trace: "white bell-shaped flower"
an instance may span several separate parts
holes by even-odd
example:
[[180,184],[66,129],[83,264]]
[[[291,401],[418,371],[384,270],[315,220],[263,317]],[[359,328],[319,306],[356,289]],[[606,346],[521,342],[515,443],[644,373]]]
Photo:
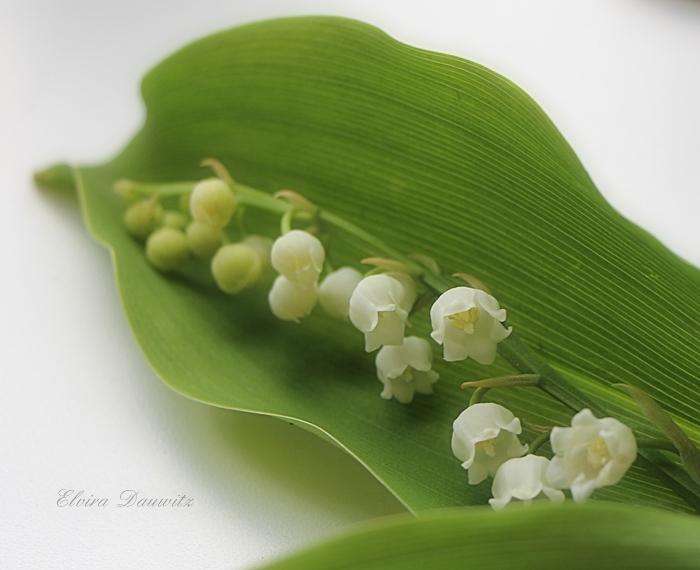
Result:
[[510,459],[501,465],[494,478],[492,486],[493,497],[488,501],[494,510],[501,510],[513,499],[517,499],[527,504],[537,498],[547,498],[556,503],[561,503],[566,499],[563,492],[551,486],[546,476],[549,460],[544,457],[530,454],[523,457]]
[[402,272],[387,272],[386,275],[395,279],[404,287],[404,300],[401,306],[409,315],[417,298],[417,289],[415,281],[410,275]]
[[191,213],[194,220],[200,223],[210,225],[219,230],[228,224],[236,208],[236,201],[235,196],[227,184],[218,178],[211,178],[200,182],[194,186],[189,203]]
[[387,399],[394,397],[401,403],[411,403],[415,393],[429,394],[433,393],[432,384],[438,380],[439,376],[432,368],[433,353],[428,341],[418,337],[412,336],[405,338],[402,346],[384,346],[378,353],[376,359],[377,373],[379,380],[385,385],[380,397]]
[[271,255],[271,262],[273,267],[290,281],[301,284],[308,285],[316,283],[322,270],[325,257],[325,252],[322,244],[316,237],[307,232],[299,230],[291,230],[276,240],[272,246]]
[[499,467],[509,459],[523,456],[527,451],[527,445],[522,445],[517,436],[521,431],[520,421],[509,410],[495,403],[480,403],[467,407],[453,423],[452,450],[456,457],[462,461],[462,467],[468,470],[469,484],[478,484],[489,476],[494,476]]
[[319,287],[319,302],[326,312],[331,316],[345,320],[349,319],[349,311],[350,299],[356,287],[363,278],[362,273],[351,267],[343,267],[326,276]]
[[406,294],[403,286],[399,281],[385,274],[380,274],[367,277],[360,282],[355,289],[350,299],[349,316],[353,325],[365,334],[365,347],[367,352],[371,352],[383,345],[399,346],[403,344],[404,333],[408,312],[403,307]]
[[550,442],[554,456],[548,468],[547,475],[552,486],[561,489],[570,488],[574,500],[580,503],[585,501],[596,488],[614,484],[619,482],[636,458],[637,452],[636,438],[630,428],[614,418],[597,419],[589,409],[584,409],[573,417],[571,427],[566,428],[554,427],[551,433]]
[[495,358],[497,343],[506,338],[511,332],[511,326],[507,330],[501,323],[506,319],[506,311],[500,308],[498,302],[494,297],[483,291],[466,287],[455,287],[443,293],[432,306],[430,313],[433,331],[431,335],[434,340],[444,346],[444,360],[449,361],[458,361],[470,357],[482,364],[492,364]]
[[283,320],[299,322],[300,319],[310,314],[318,299],[318,288],[316,282],[309,285],[304,285],[292,282],[282,275],[279,275],[275,280],[268,296],[269,305],[274,315]]

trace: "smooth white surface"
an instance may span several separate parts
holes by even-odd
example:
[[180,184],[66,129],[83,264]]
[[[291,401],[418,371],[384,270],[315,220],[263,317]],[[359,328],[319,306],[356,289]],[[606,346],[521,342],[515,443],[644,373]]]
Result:
[[[61,159],[82,164],[109,159],[138,129],[144,113],[137,93],[140,77],[163,57],[201,35],[248,21],[294,14],[335,14],[359,18],[380,27],[403,42],[467,57],[502,73],[528,91],[554,119],[610,202],[691,262],[700,265],[700,166],[700,3],[690,0],[488,1],[264,1],[124,0],[120,2],[0,0],[0,181],[4,219],[1,225],[0,340],[0,568],[170,568],[247,568],[360,520],[399,510],[393,499],[353,462],[331,446],[282,422],[233,414],[188,401],[165,387],[147,366],[122,315],[106,251],[90,241],[73,206],[36,193],[29,179],[32,170]],[[166,498],[185,493],[195,499],[193,507],[160,511],[116,507],[121,491],[133,488],[150,497]],[[107,508],[58,508],[57,493],[63,487],[110,499]]]

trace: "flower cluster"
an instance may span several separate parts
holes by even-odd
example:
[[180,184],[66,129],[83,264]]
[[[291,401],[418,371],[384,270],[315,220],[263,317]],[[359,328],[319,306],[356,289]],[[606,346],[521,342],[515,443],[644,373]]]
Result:
[[[160,271],[170,271],[183,265],[191,255],[211,260],[211,272],[220,290],[234,295],[256,284],[265,274],[277,273],[268,295],[270,310],[278,319],[299,323],[319,303],[328,315],[349,322],[364,335],[365,352],[375,352],[376,374],[383,387],[380,396],[408,405],[417,394],[431,394],[439,375],[433,368],[433,351],[429,339],[405,335],[413,312],[439,295],[430,308],[431,339],[442,347],[446,363],[471,359],[484,366],[494,363],[498,344],[510,336],[513,328],[505,326],[506,310],[477,282],[478,289],[464,286],[448,287],[449,282],[433,262],[426,264],[426,270],[433,273],[430,281],[422,268],[408,260],[373,258],[362,260],[376,267],[365,275],[351,266],[330,270],[322,240],[326,237],[318,208],[289,189],[267,198],[275,203],[269,211],[281,212],[276,197],[290,201],[281,221],[281,236],[275,239],[245,233],[234,183],[220,164],[208,160],[220,177],[201,181],[182,194],[177,209],[164,207],[168,193],[150,190],[149,197],[131,203],[123,218],[130,234],[145,241],[146,257]],[[583,503],[598,488],[618,483],[637,456],[637,443],[631,429],[612,417],[597,419],[588,408],[574,415],[570,427],[553,427],[548,437],[553,454],[552,460],[534,454],[548,432],[529,446],[521,443],[522,423],[511,411],[496,403],[480,403],[483,391],[475,393],[470,404],[453,423],[452,450],[468,473],[468,484],[475,485],[493,477],[491,506],[498,511],[515,499],[526,504],[541,497],[558,503],[565,500],[564,490],[569,490],[574,501]],[[469,385],[500,387],[515,378],[528,383],[532,373],[514,377],[501,377]],[[308,223],[307,230],[292,228],[292,221]],[[131,182],[119,186],[127,197]],[[425,293],[417,304],[419,289],[428,287]],[[232,232],[239,234],[238,242],[229,239]],[[260,205],[262,197],[258,196],[250,204]],[[583,405],[567,403],[576,410]],[[471,283],[470,276],[459,274]]]
[[[230,231],[242,231],[241,212],[231,177],[218,162],[207,160],[219,177],[198,182],[188,194],[182,193],[177,209],[164,209],[160,199],[169,194],[151,190],[151,196],[131,205],[124,216],[129,233],[146,241],[146,257],[160,271],[171,271],[183,265],[191,255],[210,259],[213,278],[222,291],[233,295],[251,287],[273,269],[278,273],[267,296],[271,312],[281,320],[297,322],[309,315],[318,302],[330,316],[351,322],[364,335],[365,351],[378,352],[375,360],[378,378],[383,386],[381,397],[409,404],[416,393],[429,394],[440,375],[432,369],[433,353],[428,340],[406,335],[409,319],[418,295],[415,268],[394,260],[382,260],[375,270],[366,275],[349,265],[324,274],[326,252],[313,224],[318,209],[299,194],[286,190],[275,195],[289,200],[290,206],[282,220],[282,235],[273,242],[269,238],[253,235],[231,242]],[[453,361],[471,358],[482,364],[493,363],[497,346],[512,330],[503,326],[506,314],[494,297],[483,291],[467,287],[455,287],[444,292],[433,305],[430,314],[433,340],[444,347],[444,360]],[[303,212],[312,223],[312,230],[291,229],[295,212]],[[121,180],[114,187],[126,196],[136,184]]]
[[564,502],[563,489],[570,489],[575,502],[585,502],[595,489],[619,482],[636,458],[637,450],[636,440],[630,428],[613,418],[596,419],[588,408],[573,416],[571,428],[554,427],[549,440],[555,457],[551,460],[535,455],[526,455],[529,446],[520,444],[518,436],[521,432],[520,420],[505,408],[495,403],[476,403],[464,410],[453,424],[452,450],[468,473],[468,484],[479,484],[489,476],[493,477],[491,506],[497,510],[504,508],[513,498],[527,503],[536,498],[547,498],[554,502]]
[[270,270],[270,252],[273,240],[261,236],[251,235],[236,243],[230,243],[225,232],[237,208],[236,199],[228,184],[216,177],[202,181],[195,185],[187,200],[180,200],[179,209],[164,209],[157,194],[145,200],[138,200],[127,209],[124,219],[128,231],[137,238],[146,240],[146,258],[158,269],[165,272],[175,270],[187,262],[191,255],[202,258],[211,258],[211,272],[220,289],[229,294],[236,294],[250,287]]

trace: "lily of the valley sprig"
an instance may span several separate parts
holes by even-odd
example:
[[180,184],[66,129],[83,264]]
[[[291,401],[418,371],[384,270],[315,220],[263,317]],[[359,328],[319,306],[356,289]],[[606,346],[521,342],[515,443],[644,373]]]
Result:
[[[520,373],[462,385],[478,389],[453,425],[452,450],[468,473],[466,484],[478,484],[493,476],[491,506],[499,510],[515,500],[527,503],[542,497],[560,503],[568,489],[576,502],[583,502],[599,487],[618,483],[635,460],[661,479],[700,512],[700,487],[657,451],[674,451],[682,440],[681,456],[691,477],[697,477],[696,457],[679,436],[660,441],[636,438],[631,429],[605,411],[604,406],[582,393],[531,350],[506,323],[507,311],[477,278],[465,274],[443,275],[435,262],[425,257],[405,255],[354,225],[312,203],[294,191],[282,190],[273,196],[235,182],[221,163],[209,158],[202,163],[213,168],[216,177],[197,182],[145,184],[122,180],[115,183],[115,189],[129,204],[124,217],[126,228],[136,239],[145,240],[145,256],[158,271],[172,271],[184,265],[191,256],[210,259],[212,276],[221,290],[233,296],[252,287],[273,270],[277,274],[268,295],[270,310],[279,319],[300,323],[319,303],[330,316],[346,321],[364,335],[365,351],[376,352],[375,363],[382,397],[410,405],[416,394],[431,394],[439,375],[432,370],[433,350],[430,340],[410,334],[411,316],[430,304],[431,338],[447,363],[471,358],[483,366],[494,362],[497,352]],[[554,427],[527,444],[521,442],[521,420],[501,405],[481,401],[488,389],[533,385],[575,411],[570,427]],[[325,244],[329,238],[349,241],[371,256],[357,262],[374,267],[365,273],[349,265],[333,271]],[[260,208],[280,216],[280,234],[277,238],[246,233],[245,208]],[[537,454],[549,440],[552,460]],[[664,416],[662,431],[668,435],[670,418]]]

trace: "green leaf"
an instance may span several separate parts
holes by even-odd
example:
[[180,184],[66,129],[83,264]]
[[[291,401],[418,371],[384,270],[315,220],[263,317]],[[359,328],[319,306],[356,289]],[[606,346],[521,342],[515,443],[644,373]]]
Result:
[[697,518],[625,506],[604,504],[580,506],[570,504],[561,506],[541,505],[526,508],[512,508],[496,513],[483,508],[443,511],[426,515],[417,520],[406,516],[384,519],[265,567],[266,570],[322,570],[359,569],[386,570],[459,569],[579,570],[664,569],[675,570],[700,568],[700,522]]
[[[313,17],[262,22],[216,34],[184,48],[146,75],[142,88],[148,116],[141,131],[118,157],[101,167],[76,169],[76,180],[90,231],[113,252],[120,294],[133,331],[153,367],[170,386],[189,397],[218,406],[283,417],[326,438],[354,455],[412,510],[486,502],[490,483],[472,487],[450,449],[451,423],[470,401],[460,383],[514,372],[500,357],[494,365],[435,363],[441,377],[433,396],[419,396],[408,406],[380,399],[372,356],[364,353],[362,335],[349,325],[329,319],[318,311],[300,325],[274,320],[266,305],[266,286],[231,298],[216,289],[205,262],[193,262],[176,275],[163,275],[148,265],[141,245],[126,234],[122,221],[124,203],[110,189],[115,180],[123,177],[152,182],[195,179],[210,175],[197,165],[205,156],[221,159],[238,182],[270,192],[289,187],[404,252],[424,254],[436,260],[446,273],[467,272],[485,283],[508,311],[508,322],[528,345],[573,383],[643,435],[659,437],[629,398],[611,388],[612,382],[639,386],[661,403],[694,441],[700,439],[700,325],[700,272],[672,255],[655,239],[617,214],[598,193],[577,157],[541,109],[511,82],[475,63],[402,45],[374,28],[352,20]],[[680,510],[690,507],[641,468],[634,467],[619,486],[599,490],[597,497]],[[572,413],[534,388],[492,390],[488,395],[532,423],[567,425]],[[355,264],[367,254],[335,240],[332,252],[334,265]],[[248,209],[248,227],[276,236],[279,220]],[[414,334],[428,335],[426,311],[414,319]]]

